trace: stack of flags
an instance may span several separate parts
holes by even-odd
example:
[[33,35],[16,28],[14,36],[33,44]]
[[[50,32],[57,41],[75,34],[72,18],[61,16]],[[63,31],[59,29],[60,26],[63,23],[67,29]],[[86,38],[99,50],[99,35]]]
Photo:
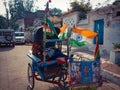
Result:
[[71,41],[69,41],[71,46],[84,46],[88,44],[89,43],[85,40],[88,38],[89,39],[95,38],[94,37],[98,34],[96,33],[91,30],[84,28],[77,27],[73,27],[71,33],[70,37],[67,36],[70,36],[66,34],[68,34],[68,25],[64,25],[60,28],[60,32],[59,37],[61,39],[67,38],[71,38],[69,40]]
[[[96,46],[94,56],[94,60],[96,60],[100,58],[99,49],[98,36],[96,32],[94,32],[91,30],[85,28],[75,27],[75,25],[72,29],[71,34],[70,36],[72,37],[67,37],[69,36],[68,33],[68,27],[70,27],[66,24],[64,25],[60,28],[60,32],[58,36],[60,40],[61,39],[70,38],[69,40],[71,40],[69,42],[71,46],[83,46],[88,44],[85,39],[85,38],[94,39],[92,38],[96,37]],[[46,22],[48,25],[50,29],[50,31],[51,29],[53,33],[57,35],[57,33],[53,24],[48,18],[47,16],[46,18]],[[49,12],[49,3],[52,1],[50,0],[46,3],[46,6],[45,11],[48,12]]]

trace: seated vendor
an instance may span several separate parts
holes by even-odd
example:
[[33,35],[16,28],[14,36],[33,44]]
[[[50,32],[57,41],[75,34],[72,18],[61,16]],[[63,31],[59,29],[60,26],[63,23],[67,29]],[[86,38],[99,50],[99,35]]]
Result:
[[[42,59],[43,61],[43,56],[44,58],[43,53],[43,46],[44,48],[43,41],[43,36],[44,32],[43,31],[43,27],[40,28],[35,32],[34,41],[32,48],[33,55],[37,56],[37,57]],[[61,52],[61,48],[59,45],[59,49],[57,48],[55,48],[55,43],[57,42],[47,42],[45,46],[47,46],[45,48],[46,58],[47,60],[56,59],[58,57],[64,57],[65,55]],[[51,35],[47,34],[49,35],[46,34],[46,39],[58,39],[57,35],[53,34],[55,35]],[[57,32],[58,35],[60,31],[59,28],[55,28]],[[61,42],[58,43],[61,44]]]

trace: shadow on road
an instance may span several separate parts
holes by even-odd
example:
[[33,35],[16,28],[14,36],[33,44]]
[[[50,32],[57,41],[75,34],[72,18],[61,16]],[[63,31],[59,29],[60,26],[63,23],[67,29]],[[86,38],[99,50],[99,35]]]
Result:
[[14,49],[14,47],[9,46],[5,45],[1,45],[3,46],[0,46],[0,52],[3,51],[8,51]]

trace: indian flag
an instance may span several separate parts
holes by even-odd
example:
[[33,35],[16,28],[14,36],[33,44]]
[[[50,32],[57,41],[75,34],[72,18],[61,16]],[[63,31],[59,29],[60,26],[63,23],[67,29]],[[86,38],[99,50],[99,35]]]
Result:
[[56,36],[57,34],[57,33],[53,24],[48,18],[46,18],[46,22],[51,30],[53,31]]
[[88,44],[87,39],[91,39],[95,37],[97,34],[98,33],[96,33],[91,30],[84,28],[77,27],[73,27],[72,33],[70,41],[71,46],[83,46]]
[[85,42],[85,37],[84,37],[80,34],[78,34],[73,32],[71,36],[70,43],[71,46],[83,46],[87,44],[86,40]]
[[67,38],[68,26],[66,23],[65,25],[64,25],[60,28],[60,32],[58,36],[60,38],[58,39],[63,39]]
[[46,34],[47,35],[52,36],[54,33],[50,28],[48,25],[49,24],[44,24],[43,27],[44,27],[44,31]]

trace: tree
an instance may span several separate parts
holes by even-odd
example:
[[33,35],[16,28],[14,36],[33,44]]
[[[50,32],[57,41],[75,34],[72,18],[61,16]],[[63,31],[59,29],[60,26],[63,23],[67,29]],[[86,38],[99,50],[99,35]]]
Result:
[[25,11],[32,12],[34,5],[34,1],[36,0],[23,0],[23,4],[25,9]]
[[53,16],[61,16],[62,14],[62,10],[61,10],[57,8],[54,8],[50,10],[50,15]]
[[10,13],[12,18],[15,17],[17,19],[23,18],[24,16],[24,12],[25,10],[23,5],[23,1],[21,0],[16,0],[12,1],[12,0],[9,2]]
[[0,17],[0,29],[7,29],[7,19],[5,17],[1,16]]
[[11,27],[15,29],[14,26],[15,26],[15,22],[19,19],[24,18],[24,13],[25,9],[24,11],[23,1],[21,0],[10,0],[9,3],[9,8],[11,17],[10,22]]
[[10,13],[11,17],[10,24],[12,27],[12,28],[16,29],[14,27],[16,26],[15,22],[19,19],[25,18],[24,17],[25,12],[32,12],[32,9],[34,5],[34,1],[36,0],[9,0],[9,5]]
[[80,13],[80,19],[85,19],[86,18],[86,14],[92,10],[92,8],[89,2],[85,3],[84,0],[81,0],[81,2],[79,2],[76,0],[75,1],[70,3],[70,7],[71,6],[73,11],[79,11]]
[[120,5],[120,0],[115,0],[113,3],[113,5]]

